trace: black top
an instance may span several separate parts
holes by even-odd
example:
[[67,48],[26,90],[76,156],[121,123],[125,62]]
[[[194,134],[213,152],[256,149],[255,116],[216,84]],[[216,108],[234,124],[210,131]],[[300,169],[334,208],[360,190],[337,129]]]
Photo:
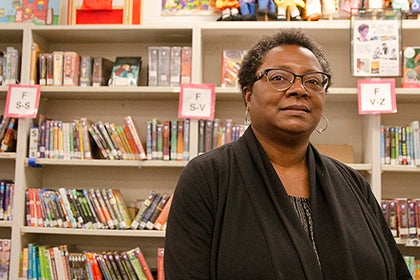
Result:
[[310,202],[314,242],[308,236],[287,194],[268,157],[249,128],[239,140],[192,159],[182,172],[177,185],[170,210],[165,241],[165,279],[242,279],[294,279],[334,280],[343,279],[411,279],[409,272],[368,183],[358,172],[345,165],[318,153],[312,145],[308,146],[307,159],[309,172]]

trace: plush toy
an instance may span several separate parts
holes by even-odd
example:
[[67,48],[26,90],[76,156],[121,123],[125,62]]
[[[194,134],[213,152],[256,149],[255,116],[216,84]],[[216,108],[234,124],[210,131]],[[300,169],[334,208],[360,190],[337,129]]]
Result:
[[242,18],[239,12],[239,8],[240,6],[238,0],[216,0],[216,2],[215,7],[217,11],[221,11],[221,17],[216,21],[223,21],[242,20]]
[[305,6],[305,2],[302,0],[274,0],[274,1],[277,6],[277,20],[283,21],[287,20],[287,11],[289,12],[288,16],[289,14],[290,19],[295,21],[302,20],[298,6],[302,8],[306,7]]
[[269,18],[275,20],[277,17],[276,11],[276,7],[273,0],[258,0],[258,8],[256,12],[258,16],[263,16],[267,15],[268,17]]
[[247,21],[256,21],[256,15],[255,17],[256,7],[256,0],[239,0],[240,7],[240,11],[242,16],[242,20]]
[[311,21],[316,21],[320,19],[321,17],[321,0],[306,0],[305,7],[303,13],[304,17],[303,15],[304,20]]

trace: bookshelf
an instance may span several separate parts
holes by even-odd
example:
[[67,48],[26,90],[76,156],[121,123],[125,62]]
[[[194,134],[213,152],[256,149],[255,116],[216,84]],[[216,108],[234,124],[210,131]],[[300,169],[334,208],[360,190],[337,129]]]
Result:
[[[12,45],[22,50],[22,83],[27,84],[29,80],[30,46],[33,41],[39,43],[43,51],[62,50],[71,50],[83,55],[102,56],[113,60],[117,56],[143,56],[139,87],[128,88],[122,87],[43,87],[39,112],[51,118],[69,121],[82,117],[95,120],[119,122],[126,115],[131,115],[144,134],[146,121],[156,117],[161,120],[177,118],[179,87],[146,87],[147,47],[153,45],[188,46],[193,47],[192,79],[193,83],[212,83],[218,86],[221,82],[222,49],[248,49],[261,35],[272,33],[282,27],[300,27],[317,39],[324,47],[333,69],[333,85],[327,96],[326,114],[330,122],[328,130],[322,135],[314,134],[311,140],[317,144],[345,144],[353,146],[355,163],[350,165],[360,171],[369,181],[377,198],[386,197],[419,197],[420,168],[396,166],[381,166],[379,154],[379,129],[381,124],[401,125],[415,119],[420,119],[416,109],[420,102],[420,89],[397,89],[398,114],[363,116],[357,114],[357,79],[350,75],[350,20],[307,22],[195,22],[158,23],[159,18],[153,20],[145,17],[144,24],[135,26],[110,25],[50,26],[20,25],[6,24],[0,25],[0,46]],[[65,243],[74,244],[78,250],[130,249],[140,245],[152,269],[156,267],[156,248],[164,244],[164,232],[150,231],[60,229],[26,227],[24,198],[26,188],[35,187],[57,188],[62,187],[103,188],[107,187],[120,189],[126,201],[145,198],[150,190],[172,193],[179,175],[186,162],[81,160],[61,160],[41,159],[36,162],[42,166],[36,168],[29,166],[27,157],[28,133],[33,121],[25,119],[19,122],[17,152],[0,155],[0,174],[15,180],[16,187],[12,222],[0,223],[0,237],[12,238],[10,279],[17,279],[19,264],[19,252],[30,242],[57,245]],[[216,87],[216,117],[223,120],[230,118],[237,123],[242,123],[245,111],[242,98],[237,89]],[[420,27],[420,22],[406,19],[403,23],[403,45],[415,45],[420,44],[415,35]],[[191,155],[197,154],[197,121],[191,121]],[[0,89],[0,105],[4,105],[7,87]]]

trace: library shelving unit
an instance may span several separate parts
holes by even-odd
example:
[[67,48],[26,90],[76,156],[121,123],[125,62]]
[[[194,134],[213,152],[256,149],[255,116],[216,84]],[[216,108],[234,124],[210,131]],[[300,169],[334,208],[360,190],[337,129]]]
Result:
[[[350,74],[350,20],[320,21],[314,22],[245,22],[147,23],[137,26],[109,25],[86,25],[70,26],[0,25],[0,44],[15,44],[22,50],[22,84],[29,84],[30,47],[32,42],[37,42],[44,52],[59,50],[75,51],[82,55],[101,56],[114,60],[116,56],[142,56],[143,60],[139,87],[42,87],[39,112],[47,117],[67,121],[84,117],[93,120],[120,122],[125,115],[131,115],[139,126],[142,140],[145,140],[145,122],[155,117],[161,120],[177,119],[179,88],[165,87],[146,87],[148,46],[191,46],[193,50],[192,83],[210,83],[216,85],[216,117],[223,121],[229,118],[238,124],[243,122],[245,110],[241,94],[234,88],[221,88],[222,49],[248,49],[261,35],[273,33],[283,27],[296,27],[301,28],[320,42],[324,47],[333,69],[333,84],[327,96],[326,114],[329,119],[329,129],[323,134],[314,134],[311,140],[316,144],[346,144],[353,147],[355,163],[351,165],[368,179],[377,198],[385,197],[420,196],[416,183],[420,181],[420,168],[406,167],[391,168],[380,166],[380,138],[379,133],[381,124],[404,124],[417,118],[416,107],[420,102],[420,89],[397,89],[398,113],[387,115],[359,115],[357,108],[357,79]],[[29,128],[34,124],[31,119],[23,119],[19,122],[17,152],[5,158],[0,156],[0,165],[7,164],[16,185],[11,233],[12,244],[10,279],[17,279],[20,250],[30,242],[55,245],[64,244],[74,244],[78,250],[122,250],[141,246],[151,267],[156,268],[156,248],[164,245],[164,232],[155,231],[59,229],[57,228],[25,227],[25,189],[33,187],[50,188],[68,187],[97,188],[119,188],[126,201],[145,198],[152,189],[162,193],[173,193],[179,174],[187,162],[82,160],[62,160],[42,159],[36,160],[40,167],[29,167],[27,156]],[[415,35],[420,27],[420,22],[412,20],[403,21],[403,45],[419,45],[420,41]],[[190,154],[194,157],[197,153],[198,123],[194,119],[191,124]],[[5,93],[7,89],[1,89],[0,93]]]
[[[7,25],[0,25],[0,49],[4,50],[8,47],[14,47],[20,51],[22,50],[23,40],[24,26],[17,24],[9,24]],[[16,163],[16,153],[8,152],[6,153],[0,153],[0,180],[15,180]],[[0,221],[0,239],[11,239],[12,221]],[[0,86],[0,105],[3,109],[6,101],[7,87],[5,86]]]

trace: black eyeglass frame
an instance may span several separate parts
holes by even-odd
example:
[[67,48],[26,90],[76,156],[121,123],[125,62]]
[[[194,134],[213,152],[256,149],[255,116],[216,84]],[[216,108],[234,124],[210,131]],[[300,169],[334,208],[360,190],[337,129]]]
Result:
[[[268,84],[274,89],[278,91],[285,91],[289,89],[295,82],[297,77],[299,77],[301,81],[303,87],[307,90],[304,84],[303,83],[303,77],[310,74],[322,74],[326,76],[328,78],[323,86],[323,90],[326,90],[330,84],[331,80],[331,75],[324,72],[319,71],[315,71],[303,74],[302,75],[296,74],[288,70],[281,68],[268,68],[266,69],[265,69],[257,75],[253,81],[253,84],[259,80],[264,76],[266,76]],[[293,79],[288,87],[284,89],[278,89],[273,87],[268,79],[268,72],[272,70],[279,70],[287,72],[293,75]]]

